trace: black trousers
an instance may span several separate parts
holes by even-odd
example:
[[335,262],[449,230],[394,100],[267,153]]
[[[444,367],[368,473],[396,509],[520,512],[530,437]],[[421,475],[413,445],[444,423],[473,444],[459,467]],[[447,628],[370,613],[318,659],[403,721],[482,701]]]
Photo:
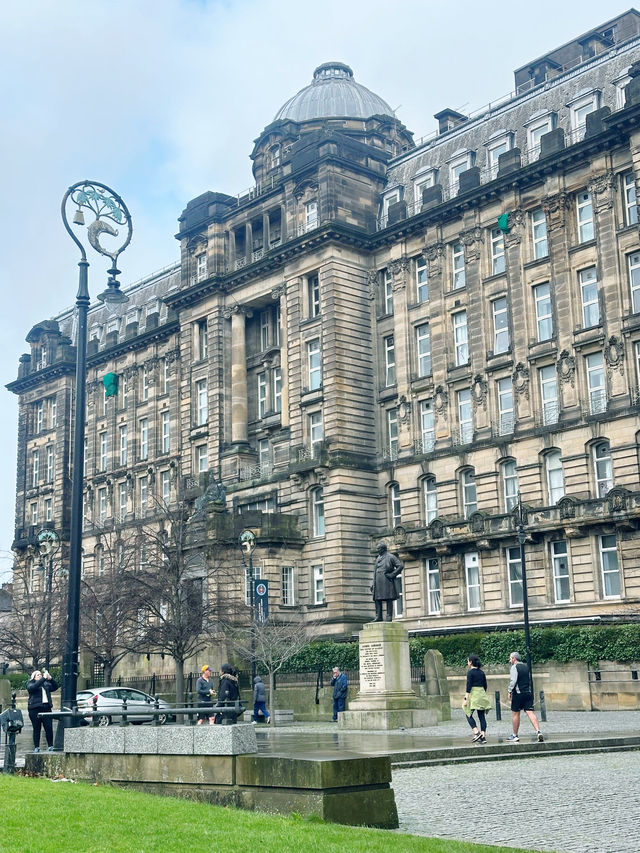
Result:
[[484,710],[477,709],[472,712],[472,714],[467,717],[469,724],[472,729],[476,727],[475,720],[473,714],[477,713],[479,722],[479,726],[480,731],[486,732],[486,715]]
[[[393,600],[385,600],[386,608],[386,621],[392,621],[393,609]],[[374,621],[382,621],[382,600],[375,600],[376,617]]]
[[52,718],[48,717],[42,719],[38,718],[38,713],[49,712],[53,709],[51,705],[28,709],[29,717],[33,727],[33,740],[34,748],[39,748],[40,743],[41,727],[45,728],[44,729],[48,747],[53,746],[53,725]]

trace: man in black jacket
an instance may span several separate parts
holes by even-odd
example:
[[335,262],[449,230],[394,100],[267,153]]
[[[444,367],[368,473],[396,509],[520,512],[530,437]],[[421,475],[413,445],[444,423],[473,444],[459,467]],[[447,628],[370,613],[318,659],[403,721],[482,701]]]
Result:
[[511,665],[508,695],[511,702],[513,733],[507,740],[511,742],[519,742],[518,734],[520,723],[521,711],[524,710],[535,729],[538,741],[542,742],[544,738],[540,730],[537,718],[533,709],[533,695],[531,691],[530,675],[528,666],[522,662],[521,655],[517,652],[512,652],[509,661]]

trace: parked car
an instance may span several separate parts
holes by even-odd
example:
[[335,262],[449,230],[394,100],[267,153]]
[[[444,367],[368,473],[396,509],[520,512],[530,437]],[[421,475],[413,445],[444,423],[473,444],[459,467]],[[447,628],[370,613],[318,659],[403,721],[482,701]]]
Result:
[[[107,726],[113,722],[121,722],[123,699],[127,701],[127,718],[133,725],[154,720],[153,712],[155,701],[153,697],[139,690],[126,687],[111,686],[87,690],[77,691],[77,703],[80,710],[88,709],[92,710],[94,705],[93,698],[97,696],[96,710],[100,712],[97,721],[99,726]],[[160,724],[164,724],[170,719],[175,719],[174,715],[167,713],[171,706],[166,701],[159,699],[159,705],[163,712],[159,717]],[[91,716],[84,718],[90,721]]]

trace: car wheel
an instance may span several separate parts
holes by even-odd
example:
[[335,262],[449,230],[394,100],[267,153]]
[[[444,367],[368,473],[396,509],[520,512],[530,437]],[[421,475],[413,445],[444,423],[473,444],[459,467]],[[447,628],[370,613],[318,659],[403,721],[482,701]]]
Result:
[[100,715],[95,718],[99,727],[104,727],[109,726],[111,722],[111,718],[106,715]]
[[166,714],[161,714],[156,719],[158,720],[158,724],[161,725],[167,724],[166,723],[168,719],[168,715]]

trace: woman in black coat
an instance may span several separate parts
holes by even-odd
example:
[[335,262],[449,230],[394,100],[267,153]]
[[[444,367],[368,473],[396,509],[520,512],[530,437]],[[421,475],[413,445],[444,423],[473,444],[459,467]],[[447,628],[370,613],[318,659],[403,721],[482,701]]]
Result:
[[[226,663],[220,667],[220,677],[217,700],[219,705],[231,705],[240,698],[237,673],[230,664]],[[222,723],[222,715],[217,713],[215,723]]]
[[51,693],[57,690],[59,686],[51,676],[45,668],[44,672],[37,670],[32,673],[31,678],[27,684],[28,698],[28,712],[33,728],[34,753],[39,753],[41,726],[44,728],[49,751],[53,751],[53,727],[52,718],[48,717],[39,719],[38,714],[52,711],[53,706],[51,698]]

